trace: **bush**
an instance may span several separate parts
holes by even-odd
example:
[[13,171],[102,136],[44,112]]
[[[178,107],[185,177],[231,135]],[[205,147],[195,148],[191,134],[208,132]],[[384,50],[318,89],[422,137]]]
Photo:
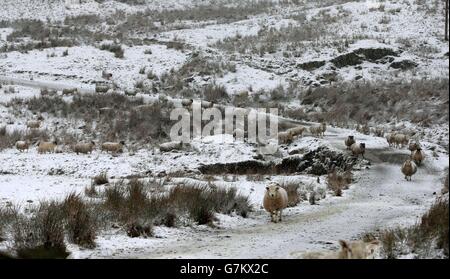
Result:
[[285,189],[287,193],[288,197],[288,207],[293,207],[299,204],[301,201],[302,200],[299,193],[298,188],[299,190],[299,185],[295,183],[286,183],[280,186]]
[[227,100],[229,97],[224,86],[220,85],[213,84],[209,84],[204,88],[202,93],[205,100],[216,103],[225,100]]
[[70,241],[80,246],[90,248],[95,247],[95,241],[97,230],[97,226],[94,219],[92,215],[93,214],[87,204],[84,203],[81,197],[77,194],[72,193],[67,196],[63,202],[62,207],[65,217],[67,221],[67,229]]
[[338,172],[335,170],[328,174],[327,179],[327,183],[328,189],[332,190],[333,191],[335,196],[340,196],[342,195],[342,191],[348,189],[349,184],[352,182],[352,174],[350,171],[346,171],[342,173]]
[[102,173],[94,177],[93,180],[94,185],[101,185],[109,183],[108,176],[107,178],[107,174],[106,172],[102,172]]
[[106,50],[111,52],[114,53],[115,57],[118,58],[124,58],[124,51],[121,45],[117,44],[102,44],[100,47],[101,50]]

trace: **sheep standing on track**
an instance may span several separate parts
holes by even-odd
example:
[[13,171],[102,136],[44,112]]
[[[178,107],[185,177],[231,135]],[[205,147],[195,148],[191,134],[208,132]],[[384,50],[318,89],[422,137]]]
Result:
[[51,153],[55,153],[55,150],[57,146],[57,142],[56,140],[52,142],[38,141],[37,146],[38,144],[38,153],[40,154]]
[[193,103],[193,99],[185,99],[181,100],[181,103],[183,107],[191,107],[191,106]]
[[414,151],[418,150],[416,149],[420,147],[420,144],[417,142],[410,142],[408,146],[408,150],[412,151],[411,152],[411,156],[414,152]]
[[183,146],[182,142],[180,141],[171,141],[173,142],[168,142],[160,144],[159,147],[161,152],[168,152],[174,150],[181,150]]
[[303,132],[305,131],[305,127],[301,126],[298,126],[287,130],[287,132],[290,132],[291,133],[293,137],[302,137]]
[[27,150],[28,152],[29,147],[29,143],[26,141],[17,141],[15,145],[18,151],[23,152],[25,150]]
[[395,134],[393,133],[389,133],[388,135],[387,133],[385,137],[390,147],[393,146],[395,146]]
[[402,148],[402,147],[407,145],[409,141],[408,136],[404,134],[398,133],[400,134],[395,134],[394,139],[396,146]]
[[119,142],[106,142],[102,144],[101,149],[102,152],[105,151],[108,153],[110,152],[113,153],[121,153],[123,152],[123,148],[125,144],[124,140]]
[[76,152],[77,156],[79,153],[86,154],[92,154],[92,152],[95,146],[95,142],[93,141],[89,142],[91,143],[77,143],[74,147],[74,152]]
[[[401,168],[402,173],[405,175],[405,179],[411,181],[412,177],[417,171],[417,165],[412,160],[408,159],[403,164]],[[409,180],[408,178],[409,176]]]
[[425,156],[425,155],[421,147],[417,147],[415,151],[414,150],[411,156],[411,159],[419,166],[421,165],[423,160],[424,160]]
[[361,154],[364,159],[365,147],[365,143],[358,143],[354,142],[350,147],[350,151],[351,150],[353,155],[357,157]]
[[27,128],[32,129],[36,129],[40,128],[41,124],[42,123],[38,120],[29,120],[31,121],[27,121],[26,126],[27,124]]
[[288,204],[288,198],[286,190],[277,183],[270,183],[266,188],[265,197],[264,195],[263,204],[265,210],[269,212],[271,216],[271,221],[276,223],[282,220],[282,210],[286,208]]
[[365,242],[360,240],[348,242],[349,241],[339,240],[340,247],[339,251],[313,252],[308,252],[303,254],[302,257],[304,259],[371,259],[375,258],[376,253],[380,247],[380,243],[377,239],[370,242]]
[[349,150],[352,145],[356,142],[354,138],[354,136],[348,136],[348,137],[345,141],[346,148]]
[[321,123],[320,125],[316,126],[311,126],[309,129],[310,133],[314,136],[316,136],[323,137],[325,132],[327,128],[326,123]]
[[292,133],[290,132],[279,132],[278,135],[278,139],[279,143],[283,144],[287,144],[292,143],[293,139]]

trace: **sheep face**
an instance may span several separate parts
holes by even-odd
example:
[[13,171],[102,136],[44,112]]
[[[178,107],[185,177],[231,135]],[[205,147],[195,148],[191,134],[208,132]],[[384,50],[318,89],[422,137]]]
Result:
[[361,149],[365,149],[366,146],[365,143],[360,143],[360,147]]
[[270,198],[276,198],[278,196],[278,192],[280,188],[280,186],[278,184],[274,183],[266,187],[267,193]]
[[120,144],[124,146],[125,146],[125,141],[121,140],[123,141],[120,141]]

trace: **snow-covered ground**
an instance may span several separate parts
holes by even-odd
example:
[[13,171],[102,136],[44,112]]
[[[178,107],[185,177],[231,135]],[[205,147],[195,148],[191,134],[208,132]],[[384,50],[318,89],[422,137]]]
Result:
[[[0,151],[0,206],[18,205],[23,208],[50,199],[61,199],[71,192],[82,194],[95,175],[105,172],[112,181],[133,176],[145,178],[169,175],[168,185],[207,185],[212,177],[216,186],[236,187],[239,193],[248,197],[254,210],[245,218],[235,215],[217,214],[218,220],[213,227],[192,224],[175,228],[155,226],[155,238],[129,238],[121,228],[111,228],[98,234],[96,249],[82,249],[70,243],[68,247],[74,258],[294,258],[308,251],[337,249],[339,239],[359,239],[363,234],[386,228],[413,225],[430,206],[440,192],[448,161],[448,123],[421,127],[407,120],[399,120],[395,127],[387,123],[380,123],[386,130],[415,131],[427,157],[411,182],[405,180],[399,168],[410,152],[406,149],[390,148],[384,138],[361,134],[354,130],[329,126],[323,139],[314,137],[308,132],[288,146],[282,146],[277,154],[267,159],[278,162],[294,149],[301,151],[299,156],[322,146],[347,154],[343,139],[354,134],[357,141],[366,143],[366,160],[360,161],[354,171],[355,182],[337,198],[327,189],[326,177],[299,173],[284,175],[264,174],[260,180],[244,175],[226,174],[207,176],[201,174],[198,167],[220,163],[234,163],[252,160],[258,155],[257,147],[248,143],[234,140],[230,134],[194,139],[190,145],[179,151],[162,153],[154,143],[134,143],[126,146],[123,154],[113,155],[102,152],[98,148],[88,155],[77,155],[67,146],[62,146],[62,153],[38,154],[35,145],[27,152],[20,152],[11,146]],[[0,52],[0,128],[5,127],[7,132],[26,131],[26,121],[37,116],[30,111],[16,111],[12,103],[40,96],[41,88],[55,89],[78,88],[81,93],[94,93],[97,82],[114,83],[118,94],[133,88],[142,80],[153,90],[137,93],[147,101],[157,100],[169,89],[160,86],[161,77],[174,74],[199,54],[211,61],[230,62],[236,66],[234,71],[224,70],[223,74],[199,75],[180,81],[182,88],[198,89],[212,82],[223,86],[230,95],[247,91],[251,93],[294,85],[297,90],[329,85],[322,76],[333,75],[336,83],[356,80],[401,83],[414,79],[448,78],[448,43],[443,40],[439,8],[442,1],[424,5],[414,0],[387,0],[383,1],[301,1],[296,5],[278,6],[275,0],[269,12],[219,24],[213,20],[197,22],[185,21],[182,28],[167,29],[135,34],[137,39],[151,39],[149,43],[138,44],[122,43],[124,58],[116,58],[112,52],[99,49],[100,41],[94,45],[83,42],[70,47],[56,47],[23,51]],[[157,10],[191,9],[200,5],[212,5],[208,1],[188,0],[148,1],[143,5],[132,5],[110,0],[101,3],[91,0],[73,1],[1,0],[0,16],[1,20],[39,19],[58,26],[67,16],[98,15],[106,21],[119,10],[133,15],[146,9]],[[298,183],[302,191],[326,194],[313,206],[306,201],[285,210],[284,222],[273,224],[261,205],[267,181]],[[84,120],[60,117],[45,112],[41,129],[57,134],[63,130],[85,140],[79,128],[85,124]],[[0,28],[0,48],[14,43],[6,40],[15,28]],[[373,60],[361,54],[373,50],[388,50],[389,55]],[[292,108],[304,108],[296,96],[287,96],[283,104]],[[409,60],[416,66],[408,69],[393,68],[391,63]],[[333,60],[348,54],[349,65],[338,67]],[[323,35],[302,33],[304,27],[311,24]],[[280,121],[310,126],[318,123],[300,122],[280,117]],[[201,95],[168,97],[175,103],[182,97],[200,99]],[[262,44],[275,46],[271,51],[258,52]],[[214,1],[232,6],[240,6],[240,1]],[[112,74],[111,82],[101,76],[104,69]],[[236,40],[236,49],[227,48],[227,40]],[[318,61],[312,69],[302,69],[302,65]],[[174,41],[183,43],[185,47],[168,47]],[[9,240],[0,243],[0,250],[11,245]],[[355,64],[351,61],[356,55],[363,60]],[[448,102],[448,95],[434,102]],[[149,71],[157,77],[147,78]],[[94,138],[98,147],[101,138]],[[236,51],[244,45],[245,52]]]

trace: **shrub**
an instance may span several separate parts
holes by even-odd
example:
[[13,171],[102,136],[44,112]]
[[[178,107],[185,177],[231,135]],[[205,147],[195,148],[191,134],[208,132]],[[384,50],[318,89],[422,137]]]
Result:
[[97,230],[97,225],[96,225],[90,209],[87,204],[84,203],[81,197],[77,194],[72,193],[67,196],[63,202],[62,207],[65,217],[67,221],[67,229],[70,241],[81,246],[91,248],[95,246],[95,241]]
[[288,207],[293,207],[297,205],[301,202],[301,198],[298,189],[299,189],[299,185],[295,183],[284,183],[284,184],[280,186],[285,189],[287,193],[288,197]]
[[107,178],[107,173],[105,172],[103,172],[93,178],[93,181],[94,185],[101,185],[109,183],[108,176]]
[[101,50],[106,50],[111,52],[114,53],[114,54],[116,58],[123,58],[124,56],[124,51],[121,45],[117,44],[102,44],[100,47]]
[[219,102],[225,100],[227,100],[229,97],[224,86],[220,85],[213,84],[209,84],[204,88],[202,93],[205,100],[212,102]]
[[126,232],[129,237],[138,237],[142,236],[145,237],[149,237],[153,236],[153,226],[151,222],[146,222],[142,223],[138,221],[135,221],[126,225]]
[[334,192],[335,196],[340,196],[342,195],[342,191],[348,189],[348,185],[352,182],[352,174],[349,170],[343,173],[338,172],[334,169],[332,172],[328,174],[327,179],[327,183],[328,189],[332,190]]

